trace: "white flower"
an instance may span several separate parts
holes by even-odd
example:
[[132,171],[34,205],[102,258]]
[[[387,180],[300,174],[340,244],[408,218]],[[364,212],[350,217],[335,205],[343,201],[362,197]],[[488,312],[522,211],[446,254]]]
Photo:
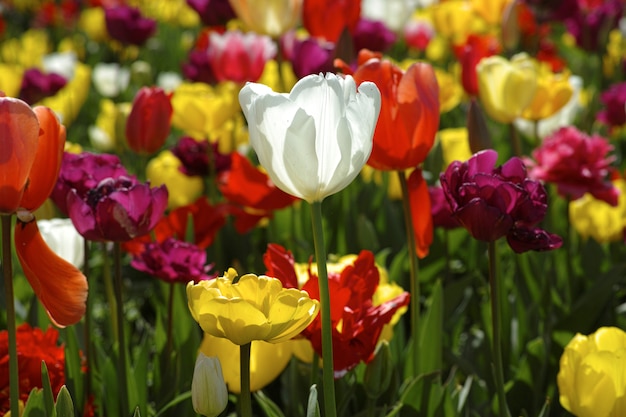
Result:
[[172,92],[183,82],[182,77],[178,73],[174,72],[162,72],[158,74],[156,84],[167,92]]
[[92,76],[93,83],[98,93],[105,97],[114,97],[118,95],[127,88],[130,80],[130,71],[126,68],[120,67],[120,65],[116,63],[100,63],[95,65]]
[[380,109],[381,101],[380,92],[374,83],[364,81],[357,90],[354,79],[350,76],[342,77],[329,73],[324,75],[309,75],[298,81],[289,94],[276,93],[263,84],[249,83],[240,91],[239,100],[247,120],[250,134],[250,143],[274,184],[284,191],[309,202],[322,201],[325,197],[341,190],[352,182],[368,159],[372,149],[372,139]]
[[77,55],[73,52],[66,52],[64,53],[54,53],[46,55],[42,58],[42,65],[45,73],[53,73],[63,76],[68,82],[74,78],[75,69],[77,64]]
[[405,25],[411,17],[416,8],[417,0],[362,0],[361,8],[363,17],[373,20],[383,22],[388,29],[398,32],[403,29]]
[[228,393],[226,385],[224,381],[221,365],[218,357],[209,357],[200,352],[197,358],[192,379],[191,387],[193,408],[198,413],[207,417],[216,417],[225,409],[228,403]]
[[84,238],[78,233],[70,219],[53,218],[49,220],[38,220],[37,224],[43,239],[50,248],[59,256],[80,269],[84,263]]

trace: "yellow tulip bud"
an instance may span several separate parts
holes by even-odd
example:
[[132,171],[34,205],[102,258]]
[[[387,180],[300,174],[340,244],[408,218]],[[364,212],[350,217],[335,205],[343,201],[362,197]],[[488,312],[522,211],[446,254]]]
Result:
[[200,352],[197,358],[194,370],[191,387],[193,408],[198,413],[207,417],[217,417],[226,407],[228,403],[228,392],[225,384],[219,359],[215,357],[209,357]]

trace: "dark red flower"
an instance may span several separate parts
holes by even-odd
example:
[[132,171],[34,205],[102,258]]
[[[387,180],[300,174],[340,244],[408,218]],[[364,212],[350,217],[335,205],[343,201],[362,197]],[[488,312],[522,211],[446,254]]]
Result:
[[187,4],[195,11],[197,12],[202,22],[206,26],[218,26],[225,25],[230,20],[234,18],[235,14],[228,0],[186,0]]
[[197,281],[215,278],[217,274],[209,276],[208,273],[213,265],[206,265],[206,251],[194,244],[173,238],[168,238],[160,242],[148,242],[144,244],[143,252],[135,255],[130,265],[137,270],[142,271],[166,282],[173,283],[181,283],[185,284],[190,281]]
[[615,157],[608,154],[614,149],[608,140],[598,135],[589,136],[573,127],[563,127],[545,139],[541,146],[535,149],[532,154],[533,160],[529,159],[525,161],[529,168],[529,177],[546,182],[556,184],[559,194],[566,198],[574,200],[580,198],[587,192],[613,206],[617,205],[619,192],[613,185],[609,179],[611,164],[615,161]]
[[439,186],[431,186],[429,189],[429,194],[431,202],[431,212],[433,220],[433,225],[436,227],[441,227],[445,229],[450,229],[457,228],[462,226],[459,222],[456,217],[454,217],[444,193],[443,189]]
[[173,108],[171,102],[171,94],[167,94],[164,90],[158,87],[142,87],[137,93],[132,104],[132,108],[126,122],[125,133],[127,143],[130,149],[137,153],[150,154],[154,153],[160,149],[164,144],[169,134],[171,125],[171,119],[173,112]]
[[209,176],[210,173],[218,175],[225,171],[229,170],[231,165],[231,154],[223,154],[219,152],[218,142],[210,143],[206,139],[197,140],[191,137],[186,136],[179,139],[177,143],[171,150],[174,155],[181,161],[182,165],[179,169],[186,175],[191,176]]
[[626,124],[626,82],[623,82],[614,84],[607,90],[601,94],[600,100],[604,106],[604,108],[598,112],[597,117],[598,120],[612,128],[616,127],[620,127]]
[[55,95],[58,91],[66,85],[67,81],[64,77],[55,73],[46,74],[37,68],[31,68],[24,72],[19,98],[29,104],[34,104],[47,97]]
[[[42,360],[46,364],[53,393],[55,397],[65,382],[65,351],[64,346],[58,343],[58,330],[49,327],[45,332],[38,328],[31,328],[29,324],[25,323],[18,326],[16,336],[18,363],[20,400],[25,402],[33,388],[43,388],[41,374],[41,368]],[[9,377],[8,334],[6,330],[0,332],[0,415],[4,415],[9,409],[10,398],[9,393]]]
[[494,150],[485,150],[477,153],[465,162],[453,161],[440,177],[441,185],[453,214],[475,239],[490,242],[505,236],[514,251],[519,252],[530,250],[549,250],[559,248],[562,243],[561,238],[535,227],[544,217],[547,210],[547,194],[540,182],[527,178],[525,166],[519,158],[513,157],[500,167],[495,167],[498,155]]
[[118,5],[114,7],[105,8],[105,20],[107,31],[112,38],[124,44],[143,45],[156,31],[156,21],[142,16],[140,10],[136,8],[124,5]]
[[392,46],[396,39],[396,34],[385,26],[383,22],[360,18],[353,31],[353,40],[355,52],[365,49],[378,52],[385,52]]

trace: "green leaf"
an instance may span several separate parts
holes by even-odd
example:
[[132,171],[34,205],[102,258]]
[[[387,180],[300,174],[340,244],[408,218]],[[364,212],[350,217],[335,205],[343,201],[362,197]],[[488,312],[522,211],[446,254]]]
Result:
[[22,417],[47,417],[48,415],[45,408],[44,401],[44,395],[42,389],[34,388],[30,393],[28,398],[23,412]]
[[317,387],[314,383],[310,388],[310,392],[308,400],[306,417],[320,417],[320,411],[318,401]]
[[284,417],[284,415],[278,406],[268,397],[260,390],[254,393],[254,396],[259,405],[267,417]]
[[191,391],[187,391],[177,396],[159,410],[155,416],[155,417],[159,417],[163,415],[167,410],[177,405],[182,402],[190,399],[191,397]]
[[54,395],[52,391],[48,370],[45,361],[42,360],[41,365],[41,371],[43,390],[43,396],[45,409],[47,416],[53,416],[55,407],[54,406]]
[[65,362],[66,382],[67,388],[75,400],[75,405],[78,410],[83,410],[85,393],[84,380],[90,375],[84,375],[82,371],[82,357],[79,346],[75,326],[69,326],[63,330],[63,334],[65,341]]
[[443,293],[441,281],[437,280],[433,288],[433,291],[429,301],[430,305],[427,312],[420,325],[420,342],[416,352],[418,360],[418,373],[421,374],[437,371],[441,371],[442,367],[443,309]]
[[65,385],[61,387],[61,388],[57,397],[57,400],[55,408],[57,417],[74,417],[74,405],[70,393]]

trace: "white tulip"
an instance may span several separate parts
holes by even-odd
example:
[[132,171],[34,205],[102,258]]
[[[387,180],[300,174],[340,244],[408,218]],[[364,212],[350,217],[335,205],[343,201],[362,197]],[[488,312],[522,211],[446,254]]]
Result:
[[352,182],[367,161],[371,153],[373,136],[381,105],[380,92],[374,83],[363,81],[357,89],[354,79],[350,76],[343,77],[329,73],[325,75],[309,75],[298,81],[289,94],[276,93],[264,84],[249,83],[240,91],[239,100],[247,120],[251,144],[261,163],[276,186],[286,192],[309,202],[321,202],[324,198],[341,190]]
[[53,218],[48,220],[38,220],[37,224],[42,237],[50,249],[62,258],[80,269],[84,263],[84,239],[77,231],[70,219]]
[[192,379],[191,387],[193,408],[198,413],[207,417],[215,417],[221,414],[228,404],[228,393],[226,385],[224,381],[221,365],[218,357],[209,357],[200,352],[197,358]]
[[126,89],[130,81],[130,73],[129,69],[121,67],[116,63],[99,63],[94,66],[92,74],[92,81],[98,93],[105,97],[115,97]]
[[55,73],[65,78],[68,82],[74,78],[75,69],[78,61],[77,55],[73,52],[65,52],[61,53],[54,53],[46,55],[42,58],[42,66],[45,73]]
[[382,21],[386,27],[395,32],[400,32],[411,17],[417,6],[417,0],[362,0],[361,9],[362,17],[377,21]]

